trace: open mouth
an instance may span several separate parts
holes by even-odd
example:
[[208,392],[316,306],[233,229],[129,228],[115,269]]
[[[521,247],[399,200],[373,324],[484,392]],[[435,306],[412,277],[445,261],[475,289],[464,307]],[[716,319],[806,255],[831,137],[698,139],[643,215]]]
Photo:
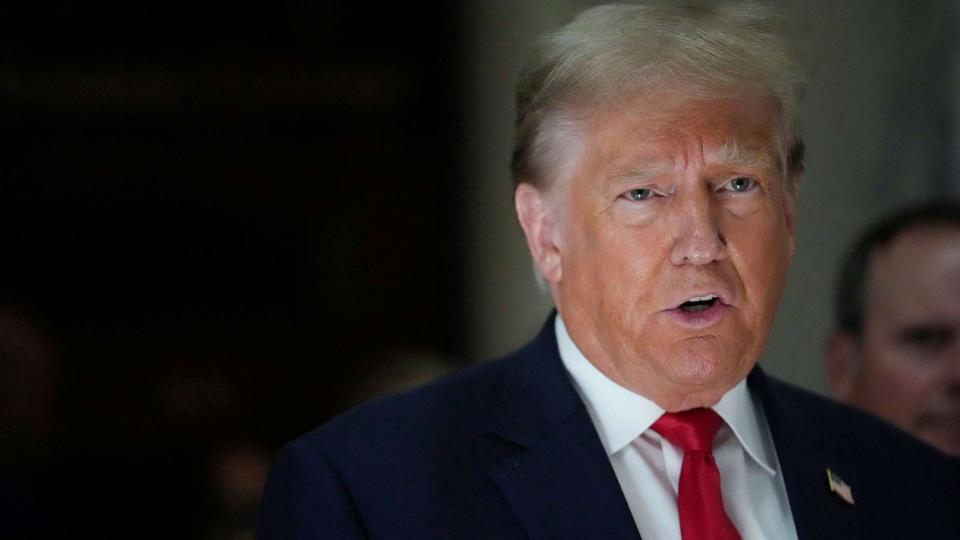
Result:
[[718,296],[711,294],[692,298],[679,306],[682,311],[689,313],[694,313],[704,311],[712,307],[718,300]]

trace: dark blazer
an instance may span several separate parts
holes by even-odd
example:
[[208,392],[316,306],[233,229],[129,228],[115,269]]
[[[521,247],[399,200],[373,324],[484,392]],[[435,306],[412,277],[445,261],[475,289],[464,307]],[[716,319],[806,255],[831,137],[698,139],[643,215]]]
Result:
[[[631,539],[640,538],[617,480],[589,416],[558,356],[552,316],[534,341],[509,357],[471,368],[425,388],[360,407],[288,444],[279,455],[269,478],[259,516],[257,532],[258,539],[442,538]],[[756,368],[748,378],[749,387],[760,396],[781,463],[796,527],[801,539],[960,539],[960,464],[877,419],[775,380]],[[828,489],[827,467],[851,486],[855,504],[849,505]]]

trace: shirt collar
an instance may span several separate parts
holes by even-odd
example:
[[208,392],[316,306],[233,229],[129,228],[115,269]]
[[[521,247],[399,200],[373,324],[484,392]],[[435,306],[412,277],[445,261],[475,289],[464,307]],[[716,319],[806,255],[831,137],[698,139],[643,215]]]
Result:
[[[607,377],[586,358],[568,334],[560,315],[555,318],[555,331],[561,360],[574,381],[574,385],[585,404],[596,428],[608,457],[617,453],[650,428],[655,421],[664,413],[663,409],[651,400],[621,386]],[[724,420],[742,446],[755,462],[769,474],[774,475],[776,460],[771,439],[761,412],[760,406],[751,395],[744,379],[726,393],[713,408]]]
[[760,404],[755,397],[750,393],[745,378],[722,396],[720,400],[713,408],[724,420],[746,451],[756,463],[770,475],[776,475],[776,460],[773,443]]

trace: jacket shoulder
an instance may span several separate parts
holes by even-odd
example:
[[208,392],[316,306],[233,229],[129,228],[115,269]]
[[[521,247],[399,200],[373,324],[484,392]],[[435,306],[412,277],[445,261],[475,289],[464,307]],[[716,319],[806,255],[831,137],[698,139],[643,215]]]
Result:
[[776,401],[797,424],[811,429],[822,445],[828,448],[849,448],[853,454],[861,456],[868,454],[875,457],[908,457],[921,462],[955,467],[958,462],[880,418],[862,410],[773,378],[768,378],[771,393],[776,396]]
[[837,474],[852,488],[860,529],[871,532],[878,537],[903,538],[946,538],[960,530],[960,461],[943,453],[871,414],[768,377],[763,391],[767,393],[764,408],[787,479],[802,487],[798,493],[826,493],[825,469]]
[[[488,466],[501,461],[510,449],[495,439],[486,438],[486,420],[516,360],[513,356],[471,367],[417,389],[361,405],[291,442],[282,450],[273,469],[264,498],[268,511],[261,511],[261,531],[279,530],[284,522],[304,523],[304,531],[321,531],[317,537],[339,537],[340,531],[363,530],[365,536],[396,537],[398,530],[413,537],[444,537],[443,530],[452,537],[511,537],[516,526],[489,475]],[[336,522],[314,525],[310,519],[318,512],[335,516]],[[293,509],[307,505],[309,510],[292,516]],[[474,529],[466,530],[464,524],[473,524]],[[290,501],[307,501],[294,506]],[[352,532],[341,537],[353,538]]]
[[505,376],[506,363],[512,361],[511,356],[466,368],[420,387],[359,405],[300,437],[301,442],[322,452],[346,453],[350,455],[370,449],[372,445],[397,444],[406,439],[416,439],[421,446],[426,439],[440,437],[464,437],[464,430],[474,430],[480,425],[496,395],[500,380]]

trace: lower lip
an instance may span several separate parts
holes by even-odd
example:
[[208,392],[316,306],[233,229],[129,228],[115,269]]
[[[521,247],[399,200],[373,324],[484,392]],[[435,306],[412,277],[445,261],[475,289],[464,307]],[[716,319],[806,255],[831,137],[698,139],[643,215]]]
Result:
[[718,301],[708,309],[702,311],[692,312],[688,312],[678,308],[671,309],[666,311],[675,323],[682,327],[693,329],[699,329],[708,327],[720,321],[730,307]]

